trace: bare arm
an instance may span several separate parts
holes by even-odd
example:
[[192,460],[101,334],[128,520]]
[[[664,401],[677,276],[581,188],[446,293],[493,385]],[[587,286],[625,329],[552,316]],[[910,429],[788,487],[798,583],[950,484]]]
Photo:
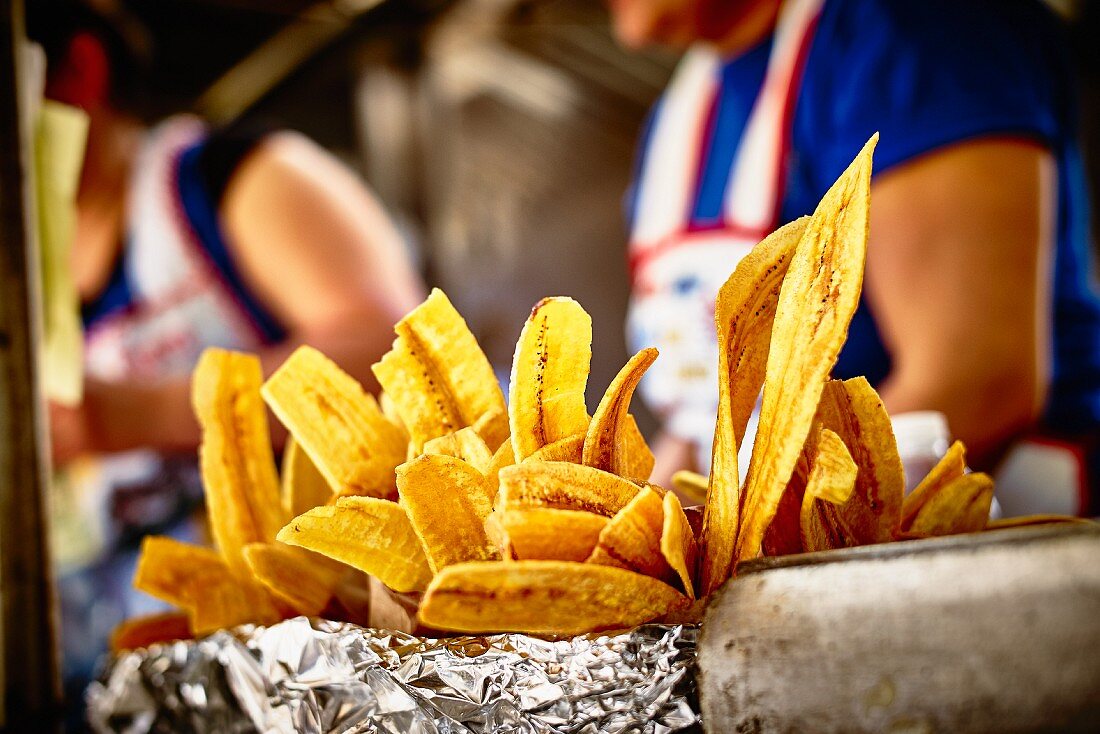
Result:
[[[370,388],[375,386],[369,367],[389,348],[393,324],[423,297],[423,287],[407,260],[399,236],[379,204],[353,174],[312,143],[296,134],[282,133],[263,142],[233,176],[220,210],[230,248],[248,286],[288,331],[288,340],[260,352],[266,374],[272,372],[300,343],[316,346]],[[89,383],[84,408],[76,412],[53,408],[55,455],[60,462],[83,450],[118,451],[146,445],[164,450],[192,450],[199,444],[199,429],[191,411],[189,377],[153,383]]]
[[1055,187],[1054,165],[1049,153],[1033,143],[1007,139],[988,139],[959,144],[924,156],[876,178],[872,190],[871,244],[868,255],[866,292],[884,340],[893,357],[893,371],[880,390],[890,413],[929,408],[945,412],[954,435],[968,445],[973,466],[988,466],[1005,443],[1035,420],[1044,401],[1049,375],[1050,336]]

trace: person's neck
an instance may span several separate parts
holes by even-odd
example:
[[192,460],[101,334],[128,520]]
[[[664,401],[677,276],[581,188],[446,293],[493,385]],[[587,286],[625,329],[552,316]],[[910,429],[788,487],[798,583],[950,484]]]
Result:
[[731,23],[728,32],[707,42],[725,57],[737,56],[747,51],[761,42],[774,31],[783,0],[753,0],[741,11],[739,16]]

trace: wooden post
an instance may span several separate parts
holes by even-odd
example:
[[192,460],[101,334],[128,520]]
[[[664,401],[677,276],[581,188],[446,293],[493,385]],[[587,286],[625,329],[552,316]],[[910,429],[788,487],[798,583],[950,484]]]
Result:
[[56,727],[60,696],[56,653],[52,574],[48,558],[46,527],[47,466],[44,409],[34,368],[41,330],[40,277],[34,234],[30,181],[31,131],[23,114],[25,74],[23,0],[2,0],[0,15],[0,646],[0,717],[4,731],[50,731]]

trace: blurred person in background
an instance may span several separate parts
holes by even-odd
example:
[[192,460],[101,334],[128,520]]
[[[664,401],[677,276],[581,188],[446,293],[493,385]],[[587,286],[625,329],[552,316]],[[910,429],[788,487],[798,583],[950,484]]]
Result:
[[[928,410],[945,413],[953,435],[966,443],[973,467],[998,470],[998,497],[1009,514],[1036,512],[1096,513],[1100,414],[1100,304],[1093,289],[1087,189],[1079,149],[1074,84],[1060,20],[1037,0],[927,0],[609,0],[617,36],[630,47],[661,43],[688,51],[647,123],[630,202],[632,299],[628,330],[634,346],[655,345],[663,352],[642,387],[664,420],[654,480],[663,483],[679,467],[707,472],[717,397],[713,298],[738,260],[776,227],[810,212],[872,133],[881,132],[874,163],[870,242],[863,295],[833,377],[865,375],[876,385],[891,414]],[[746,441],[740,464],[744,470],[752,441]]]
[[79,407],[49,406],[54,464],[67,468],[63,503],[76,504],[81,515],[54,546],[61,563],[61,595],[66,673],[76,681],[85,680],[113,625],[152,603],[129,589],[138,541],[149,530],[187,535],[195,532],[185,519],[201,495],[195,457],[201,434],[190,404],[190,372],[203,349],[214,346],[258,353],[268,373],[297,346],[309,342],[367,385],[374,384],[369,367],[390,347],[393,323],[422,299],[424,289],[408,260],[400,237],[376,199],[351,172],[310,141],[295,133],[211,130],[195,117],[180,114],[148,127],[137,112],[144,98],[143,28],[117,6],[73,0],[38,0],[28,4],[28,34],[46,50],[48,98],[84,109],[91,122],[77,200],[77,226],[70,265],[80,294],[85,332],[85,390]]

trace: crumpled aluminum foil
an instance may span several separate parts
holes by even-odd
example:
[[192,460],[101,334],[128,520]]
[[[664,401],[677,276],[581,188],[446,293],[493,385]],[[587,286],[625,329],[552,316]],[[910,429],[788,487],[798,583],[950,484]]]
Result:
[[113,659],[86,694],[88,721],[96,732],[337,732],[443,734],[506,732],[517,734],[623,732],[657,734],[700,728],[694,681],[696,627],[648,625],[617,635],[588,635],[553,642],[520,634],[432,639],[301,617],[269,627],[247,626],[198,640],[169,643],[123,654]]

